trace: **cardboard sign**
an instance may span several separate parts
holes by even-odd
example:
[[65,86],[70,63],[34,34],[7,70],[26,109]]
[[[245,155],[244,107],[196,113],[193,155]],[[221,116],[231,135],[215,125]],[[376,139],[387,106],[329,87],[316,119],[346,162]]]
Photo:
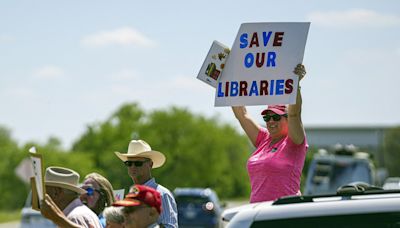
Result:
[[297,96],[298,76],[293,73],[294,69],[298,63],[302,63],[306,41],[310,23],[286,23],[278,22],[276,23],[246,23],[241,25],[233,46],[226,63],[225,68],[217,85],[215,96],[215,106],[265,105],[266,104],[294,104]]
[[39,200],[38,195],[36,184],[36,182],[34,177],[32,177],[30,178],[31,188],[31,201],[32,209],[35,210],[40,211],[40,204]]
[[225,67],[225,63],[229,54],[230,50],[228,47],[217,41],[213,41],[212,45],[209,51],[197,77],[197,79],[198,79],[210,85],[215,88],[217,86],[217,82],[222,73],[222,71]]
[[37,151],[33,150],[30,150],[30,155],[32,163],[32,169],[34,176],[35,183],[37,195],[40,201],[44,199],[45,193],[44,177],[43,175],[44,171],[43,166],[42,155],[35,152]]

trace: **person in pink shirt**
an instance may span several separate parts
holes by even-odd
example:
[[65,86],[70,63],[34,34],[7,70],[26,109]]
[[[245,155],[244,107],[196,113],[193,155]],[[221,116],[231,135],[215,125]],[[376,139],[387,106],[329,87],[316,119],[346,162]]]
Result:
[[[251,188],[250,203],[274,200],[284,196],[300,194],[300,179],[308,146],[303,125],[301,119],[301,113],[302,99],[300,89],[298,85],[296,104],[288,105],[270,105],[260,113],[266,123],[266,128],[262,127],[251,118],[244,106],[231,107],[235,116],[239,121],[243,129],[256,149],[249,158],[247,164],[247,168],[250,178]],[[299,83],[306,73],[305,68],[302,64],[298,64],[293,72],[299,76]]]

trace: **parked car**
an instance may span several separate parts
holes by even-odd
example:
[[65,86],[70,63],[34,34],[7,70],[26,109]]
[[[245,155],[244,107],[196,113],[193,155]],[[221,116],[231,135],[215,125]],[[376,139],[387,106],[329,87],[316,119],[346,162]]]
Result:
[[313,227],[344,228],[372,228],[400,227],[400,190],[386,190],[363,183],[343,186],[334,194],[313,195],[295,196],[283,197],[275,201],[270,201],[251,204],[225,210],[222,216],[224,221],[228,221],[227,228],[266,227],[280,227],[278,228],[300,227],[315,228]]
[[32,209],[32,199],[31,192],[30,192],[25,202],[25,204],[21,212],[21,228],[39,228],[37,227],[44,228],[55,228],[56,226],[53,222],[43,217],[40,212]]
[[178,223],[180,228],[189,227],[219,227],[221,215],[223,209],[221,204],[215,191],[209,188],[176,188],[173,192],[176,200],[178,211]]
[[357,148],[352,145],[343,146],[337,143],[332,151],[320,150],[318,154],[316,154],[310,164],[304,190],[304,194],[308,195],[317,194],[328,194],[335,193],[338,187],[354,182],[364,182],[373,185],[377,184],[375,168],[370,158],[368,153],[357,151]]

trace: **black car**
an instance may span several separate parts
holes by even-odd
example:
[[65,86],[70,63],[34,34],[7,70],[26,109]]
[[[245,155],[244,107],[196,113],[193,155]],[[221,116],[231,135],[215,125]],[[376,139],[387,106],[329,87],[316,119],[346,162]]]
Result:
[[177,188],[174,190],[174,194],[178,209],[178,221],[179,227],[219,227],[222,210],[223,210],[217,195],[212,189],[208,188]]

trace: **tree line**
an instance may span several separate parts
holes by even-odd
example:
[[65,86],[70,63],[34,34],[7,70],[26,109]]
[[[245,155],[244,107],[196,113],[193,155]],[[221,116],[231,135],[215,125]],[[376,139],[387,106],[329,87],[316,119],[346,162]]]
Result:
[[[114,151],[126,153],[129,141],[133,139],[142,139],[148,142],[152,148],[165,154],[167,160],[164,166],[153,170],[153,174],[159,183],[172,190],[177,187],[211,187],[223,198],[248,198],[250,190],[249,180],[246,169],[246,161],[254,148],[244,134],[236,130],[233,126],[223,122],[216,116],[209,118],[192,113],[184,108],[174,107],[146,112],[136,103],[129,103],[121,106],[104,121],[90,124],[83,133],[68,150],[62,149],[60,140],[51,136],[46,143],[28,142],[21,146],[12,138],[10,129],[0,126],[0,149],[2,157],[0,161],[0,192],[2,199],[0,203],[0,210],[16,209],[22,207],[30,187],[16,176],[15,170],[22,160],[28,157],[28,149],[34,145],[44,158],[44,167],[51,166],[62,166],[76,170],[82,177],[91,172],[97,172],[105,176],[113,185],[114,189],[128,189],[132,182],[123,163],[115,156]],[[394,152],[384,156],[391,161],[400,161],[399,147],[400,126],[391,130],[384,144],[388,151]],[[309,148],[302,177],[302,183],[305,179],[308,165],[317,148]],[[392,162],[389,168],[390,174],[400,176],[400,168],[396,163]]]

